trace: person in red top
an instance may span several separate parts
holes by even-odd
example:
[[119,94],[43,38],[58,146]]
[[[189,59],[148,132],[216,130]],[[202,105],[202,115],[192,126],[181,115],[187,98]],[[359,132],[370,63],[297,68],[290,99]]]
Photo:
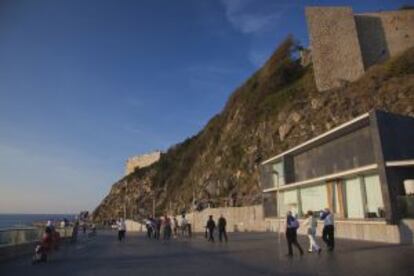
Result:
[[53,231],[51,227],[46,227],[45,230],[45,232],[42,238],[41,243],[41,247],[47,252],[48,252],[53,249]]
[[39,263],[42,262],[47,262],[47,258],[48,254],[53,247],[52,234],[52,228],[50,227],[46,227],[42,239],[41,239],[39,244],[36,246],[35,250],[35,254],[33,258],[33,264]]

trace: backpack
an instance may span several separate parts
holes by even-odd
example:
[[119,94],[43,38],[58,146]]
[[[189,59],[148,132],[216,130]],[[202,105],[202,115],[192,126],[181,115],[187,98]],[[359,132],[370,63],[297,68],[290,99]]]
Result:
[[291,226],[296,229],[299,228],[300,225],[298,220],[297,219],[293,219],[292,223],[291,221]]

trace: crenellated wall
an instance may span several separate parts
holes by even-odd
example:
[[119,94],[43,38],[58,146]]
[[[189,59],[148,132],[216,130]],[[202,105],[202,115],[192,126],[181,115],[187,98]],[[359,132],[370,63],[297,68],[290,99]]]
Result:
[[137,169],[149,166],[154,163],[158,161],[160,159],[161,153],[160,151],[157,151],[149,153],[135,156],[128,159],[126,163],[125,175],[128,175],[133,172]]

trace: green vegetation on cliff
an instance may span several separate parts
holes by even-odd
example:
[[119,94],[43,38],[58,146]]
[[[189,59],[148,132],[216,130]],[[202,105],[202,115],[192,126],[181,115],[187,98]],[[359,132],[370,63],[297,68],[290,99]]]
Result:
[[160,161],[147,168],[141,169],[115,183],[110,192],[94,212],[95,219],[99,220],[118,217],[123,214],[125,205],[128,218],[152,212],[152,199],[156,198],[158,213],[171,209],[177,212],[191,207],[193,199],[201,202],[209,201],[216,205],[223,205],[230,198],[235,199],[236,205],[248,205],[260,202],[261,196],[258,180],[258,163],[262,160],[298,144],[374,108],[405,114],[414,115],[414,49],[410,49],[400,56],[392,59],[382,65],[374,66],[360,79],[341,88],[323,92],[317,92],[311,66],[303,68],[292,54],[296,47],[292,39],[288,37],[261,68],[232,94],[222,112],[213,117],[198,134],[171,148],[161,156]]

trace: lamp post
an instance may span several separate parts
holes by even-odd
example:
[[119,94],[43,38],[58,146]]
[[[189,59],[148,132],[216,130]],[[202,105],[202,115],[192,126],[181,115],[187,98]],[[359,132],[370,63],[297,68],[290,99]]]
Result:
[[152,196],[152,217],[155,218],[155,212],[156,206],[155,197],[155,193],[153,193]]
[[279,189],[280,185],[279,179],[279,172],[275,170],[272,170],[272,174],[276,176],[276,192],[277,208],[278,226],[278,237],[279,251],[279,255],[281,255],[281,249],[280,251],[281,241],[281,225],[280,206],[280,193]]

